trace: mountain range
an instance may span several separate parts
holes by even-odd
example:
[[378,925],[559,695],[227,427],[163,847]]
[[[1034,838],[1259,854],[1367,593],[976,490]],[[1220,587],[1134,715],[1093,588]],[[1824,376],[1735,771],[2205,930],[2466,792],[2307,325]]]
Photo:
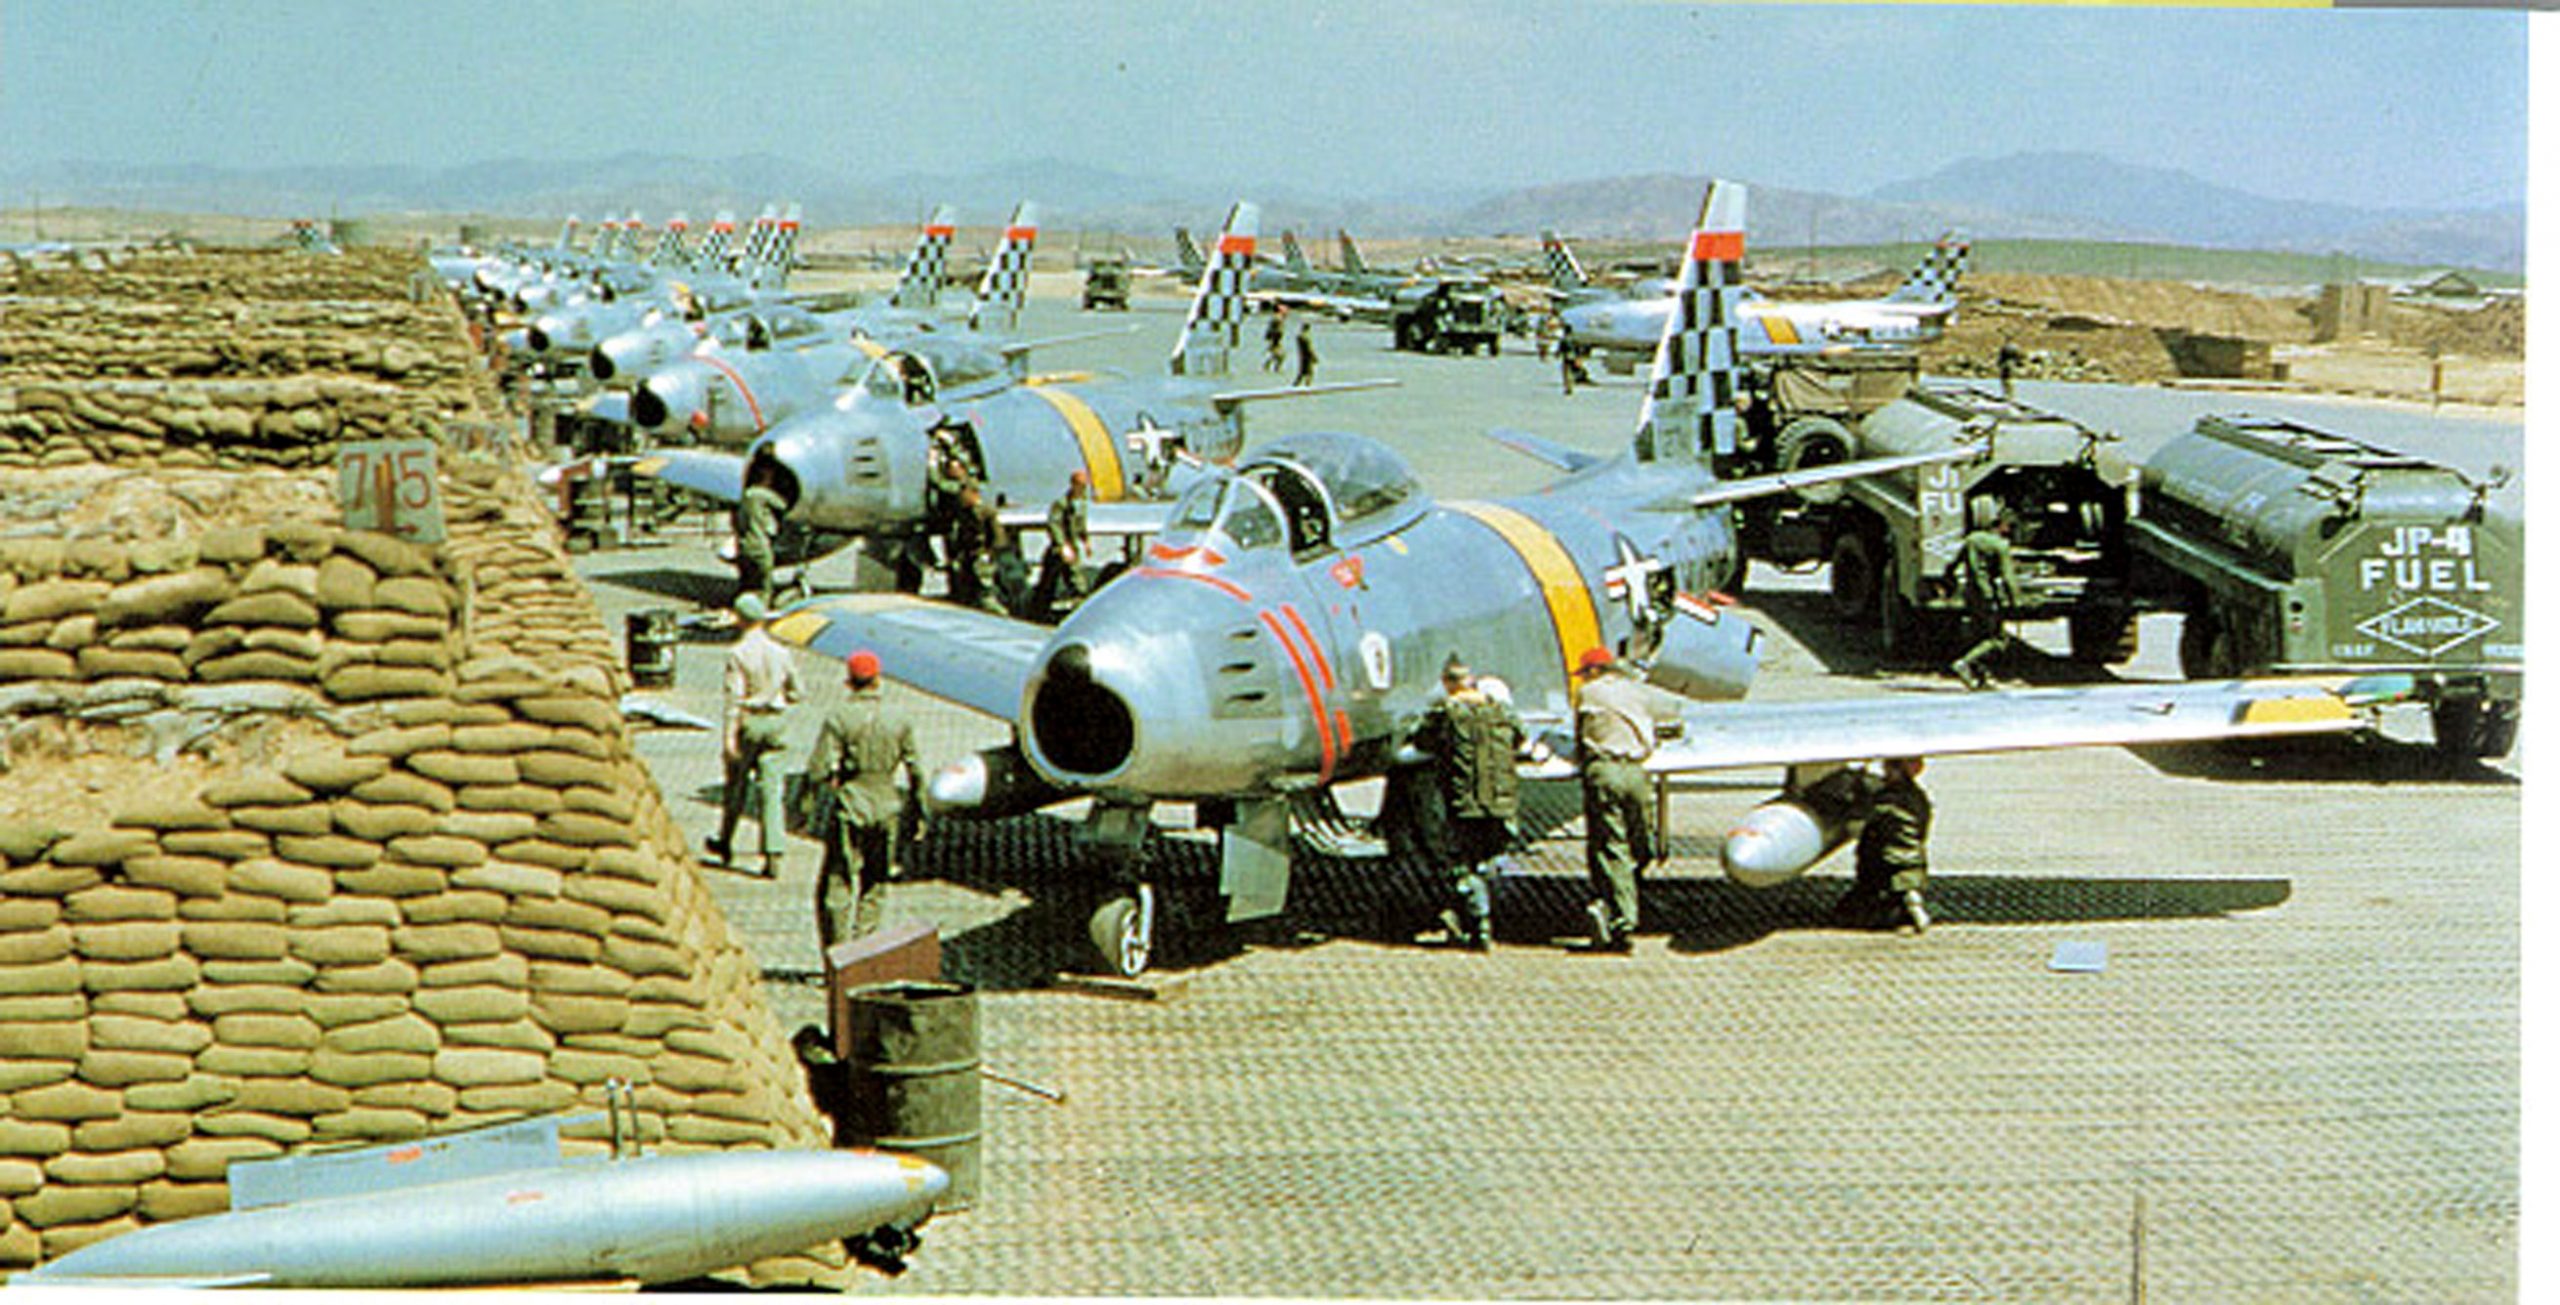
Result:
[[[580,161],[505,159],[441,169],[390,166],[223,168],[66,163],[0,169],[7,204],[286,216],[351,216],[400,212],[548,217],[638,210],[648,215],[733,209],[746,216],[779,196],[802,202],[812,226],[902,225],[919,220],[937,201],[955,204],[967,223],[995,224],[1019,197],[1037,198],[1051,230],[1158,234],[1177,224],[1209,228],[1232,198],[1187,183],[1055,160],[1020,162],[968,171],[862,178],[766,154],[710,159],[628,152]],[[2285,200],[2212,184],[2186,173],[2082,153],[2046,152],[1967,160],[1854,197],[1753,183],[1752,226],[1764,243],[1786,246],[1924,240],[1953,228],[1979,239],[2107,240],[2327,254],[2390,262],[2522,272],[2525,240],[2522,203],[2467,209],[2377,208]],[[1342,229],[1378,239],[1529,234],[1551,227],[1585,239],[1675,240],[1694,217],[1701,178],[1657,173],[1573,181],[1506,190],[1447,191],[1358,198],[1278,190],[1253,196],[1264,207],[1266,228]]]

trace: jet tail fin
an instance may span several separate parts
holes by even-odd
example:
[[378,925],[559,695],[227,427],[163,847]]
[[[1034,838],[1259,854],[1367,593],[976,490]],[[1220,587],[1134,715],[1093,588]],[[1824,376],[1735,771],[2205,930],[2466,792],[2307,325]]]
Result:
[[564,251],[575,251],[578,247],[577,242],[581,226],[581,220],[576,214],[572,213],[566,216],[555,244],[557,249]]
[[943,283],[949,248],[955,231],[952,207],[946,203],[936,207],[921,229],[890,302],[894,307],[919,310],[930,309],[938,300]]
[[1747,191],[1739,182],[1711,181],[1698,223],[1685,252],[1634,437],[1637,460],[1704,459],[1736,452],[1741,424],[1733,403],[1739,377],[1739,324]]
[[1020,203],[982,277],[968,321],[972,331],[992,326],[1004,330],[1014,329],[1026,296],[1032,251],[1037,239],[1038,207],[1028,200]]
[[752,260],[747,272],[749,286],[761,290],[779,290],[786,284],[797,256],[797,247],[802,220],[802,207],[794,202],[770,228],[760,256]]
[[1887,302],[1934,305],[1951,305],[1956,301],[1958,285],[1969,259],[1970,242],[1959,240],[1950,231],[1940,239],[1899,286],[1885,298]]
[[1183,330],[1169,364],[1175,375],[1226,376],[1248,307],[1245,289],[1254,257],[1259,221],[1258,206],[1241,200],[1231,208],[1213,256],[1206,262]]
[[1585,270],[1567,241],[1556,232],[1549,230],[1542,233],[1541,241],[1545,256],[1550,284],[1555,290],[1569,294],[1585,291],[1591,286]]
[[680,211],[671,217],[662,231],[651,256],[652,266],[662,269],[681,268],[690,266],[691,254],[689,246],[689,218]]
[[1355,240],[1347,230],[1337,229],[1337,240],[1343,270],[1354,276],[1366,276],[1371,270],[1361,253]]
[[1308,273],[1311,269],[1293,229],[1285,229],[1282,236],[1283,254],[1283,265],[1288,272],[1302,276]]
[[723,209],[716,214],[703,242],[696,248],[690,267],[697,273],[723,269],[735,234],[736,220],[734,212]]
[[1197,278],[1205,268],[1206,260],[1194,238],[1186,227],[1178,226],[1174,230],[1177,264],[1180,271],[1186,278]]

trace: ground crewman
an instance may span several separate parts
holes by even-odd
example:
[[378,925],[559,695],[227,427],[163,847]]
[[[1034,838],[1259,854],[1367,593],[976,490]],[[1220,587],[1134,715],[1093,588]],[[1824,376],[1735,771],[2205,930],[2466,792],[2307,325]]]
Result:
[[[887,706],[880,684],[881,662],[876,654],[864,648],[846,658],[847,696],[828,713],[806,766],[809,780],[829,802],[822,811],[824,855],[817,882],[816,914],[821,949],[873,932],[880,926],[886,881],[892,876],[892,837],[920,776],[913,724]],[[910,792],[902,796],[899,785],[902,770]]]
[[2003,656],[2011,644],[2008,628],[2019,590],[2012,543],[2013,518],[1986,499],[1973,501],[1977,520],[1989,518],[1963,537],[1956,568],[1965,603],[1965,632],[1971,646],[1949,667],[1952,674],[1971,691],[1991,688],[1994,681],[1982,664]]
[[1657,744],[1655,725],[1642,686],[1618,672],[1609,649],[1595,646],[1581,656],[1577,673],[1582,681],[1577,712],[1577,750],[1582,780],[1587,868],[1595,895],[1588,908],[1594,921],[1594,951],[1631,952],[1633,931],[1638,923],[1638,873],[1654,856],[1655,844],[1650,815],[1650,788],[1644,767]]
[[1449,821],[1454,857],[1446,866],[1452,902],[1442,915],[1454,942],[1477,951],[1490,950],[1492,934],[1491,884],[1508,852],[1519,805],[1519,784],[1515,763],[1525,732],[1509,706],[1484,692],[1460,656],[1452,653],[1441,671],[1445,696],[1431,707],[1416,730],[1415,745],[1433,756],[1439,787]]
[[800,694],[790,653],[771,637],[765,624],[767,605],[752,592],[739,596],[735,610],[744,632],[725,660],[723,682],[723,788],[718,833],[707,841],[707,860],[723,869],[732,868],[732,842],[739,820],[752,806],[759,822],[762,876],[777,879],[784,858],[783,781],[785,710]]

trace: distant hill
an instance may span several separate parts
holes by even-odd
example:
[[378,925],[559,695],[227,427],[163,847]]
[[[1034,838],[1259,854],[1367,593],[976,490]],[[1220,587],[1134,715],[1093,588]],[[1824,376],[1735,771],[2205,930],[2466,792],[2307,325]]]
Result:
[[[714,160],[633,151],[586,160],[501,159],[454,168],[358,167],[234,169],[66,164],[0,167],[0,206],[86,206],[275,217],[419,213],[476,214],[548,219],[575,212],[591,219],[637,209],[652,223],[681,210],[702,221],[724,207],[746,218],[775,200],[800,201],[813,227],[902,225],[949,201],[967,226],[995,226],[1022,197],[1040,202],[1048,229],[1159,238],[1175,224],[1209,229],[1236,197],[1167,178],[1051,159],[964,170],[861,176],[762,154]],[[1856,198],[1754,183],[1750,219],[1756,242],[1772,248],[1924,241],[1952,227],[1980,239],[2108,240],[2349,255],[2360,259],[2520,273],[2524,246],[2522,205],[2458,211],[2368,209],[2280,200],[2214,186],[2185,174],[2082,154],[2046,153],[1964,162]],[[1695,216],[1702,178],[1657,173],[1559,183],[1493,193],[1440,191],[1356,198],[1274,191],[1247,196],[1262,204],[1266,232],[1292,227],[1317,242],[1338,226],[1371,238],[1527,235],[1552,227],[1581,239],[1675,242]]]
[[[1878,201],[1982,212],[1997,221],[2030,220],[2085,224],[2087,237],[2170,241],[2207,247],[2267,249],[2309,253],[2344,252],[2367,258],[2521,271],[2524,262],[2524,210],[2521,204],[2465,211],[2371,208],[2269,198],[2209,183],[2180,171],[2129,164],[2087,153],[2044,152],[1960,161],[1926,176],[1879,188],[1870,196]],[[1985,234],[2022,235],[2026,232],[1997,229]]]

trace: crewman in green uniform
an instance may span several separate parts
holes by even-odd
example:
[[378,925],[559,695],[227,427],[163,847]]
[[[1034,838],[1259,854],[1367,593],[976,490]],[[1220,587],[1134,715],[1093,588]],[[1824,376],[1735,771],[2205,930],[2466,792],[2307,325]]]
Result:
[[[827,715],[807,764],[808,781],[832,800],[816,894],[817,925],[822,952],[839,942],[874,932],[880,925],[886,881],[892,876],[892,836],[921,776],[913,724],[887,707],[879,682],[882,664],[876,654],[864,648],[846,658],[847,694]],[[909,790],[903,796],[898,785],[902,770]]]
[[783,497],[763,476],[757,476],[745,488],[735,510],[733,525],[737,540],[738,597],[753,595],[761,603],[770,605],[776,541],[787,505]]
[[1655,857],[1650,815],[1650,786],[1643,766],[1657,747],[1655,725],[1642,687],[1616,670],[1612,653],[1603,646],[1584,652],[1576,670],[1582,681],[1577,712],[1577,749],[1582,779],[1587,865],[1595,896],[1589,907],[1595,926],[1594,951],[1631,952],[1632,934],[1638,923],[1638,872]]
[[1003,534],[995,510],[984,502],[979,489],[973,482],[960,490],[958,508],[952,522],[948,543],[948,598],[954,604],[1002,613],[997,597],[994,553]]
[[[1973,644],[1950,667],[1951,673],[1971,691],[1992,688],[1993,680],[1982,664],[2004,655],[2011,642],[2008,625],[2019,590],[2011,539],[2012,519],[2005,511],[1996,511],[1964,536],[1956,568],[1964,597],[1966,633]],[[1977,513],[1994,509],[1989,500],[1975,500]]]
[[1915,934],[1926,930],[1931,922],[1923,899],[1928,877],[1927,847],[1933,813],[1931,799],[1917,781],[1925,765],[1920,757],[1886,759],[1880,777],[1856,771],[1862,782],[1857,805],[1864,817],[1855,849],[1855,882],[1834,907],[1833,918],[1841,923],[1867,927],[1896,927]]
[[1064,492],[1049,506],[1046,525],[1048,538],[1035,588],[1035,616],[1045,620],[1055,615],[1061,603],[1070,610],[1087,594],[1086,563],[1090,552],[1089,477],[1082,468],[1071,472]]
[[1431,707],[1416,730],[1415,746],[1433,755],[1450,828],[1455,859],[1447,865],[1452,903],[1443,915],[1455,942],[1477,951],[1490,950],[1492,933],[1491,883],[1508,851],[1519,806],[1519,784],[1515,763],[1525,731],[1510,707],[1482,690],[1464,661],[1453,651],[1442,669],[1443,698]]

